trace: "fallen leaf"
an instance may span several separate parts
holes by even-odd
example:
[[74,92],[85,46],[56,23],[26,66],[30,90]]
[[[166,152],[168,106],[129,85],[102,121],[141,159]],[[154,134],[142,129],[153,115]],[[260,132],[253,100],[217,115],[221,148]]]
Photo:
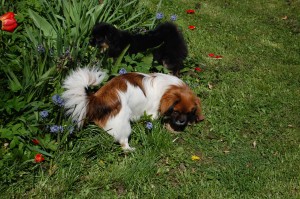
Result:
[[197,27],[192,25],[191,25],[187,28],[191,29],[189,30],[193,30]]
[[100,160],[99,163],[101,166],[105,165],[104,161],[102,160]]
[[213,89],[213,85],[209,82],[208,83],[208,87],[211,91]]
[[283,18],[282,16],[282,20],[287,20],[288,18],[288,16],[284,16]]
[[215,54],[213,53],[208,54],[209,57],[215,57]]
[[200,157],[195,155],[192,155],[191,159],[194,161],[196,161],[200,160]]
[[190,9],[185,12],[188,14],[194,14],[196,12],[194,10]]
[[212,58],[218,59],[222,59],[223,57],[224,56],[218,55],[213,54],[215,53],[209,53],[208,56]]
[[246,164],[247,169],[248,168],[252,167],[252,163],[247,162],[249,163]]
[[186,166],[182,163],[180,163],[179,167],[181,171],[186,171]]
[[255,142],[254,140],[252,144],[254,149],[255,147],[256,149],[257,144],[256,140]]

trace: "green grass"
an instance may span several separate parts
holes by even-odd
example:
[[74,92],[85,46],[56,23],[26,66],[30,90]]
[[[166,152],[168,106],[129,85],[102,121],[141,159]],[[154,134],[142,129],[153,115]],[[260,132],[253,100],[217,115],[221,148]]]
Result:
[[[190,55],[187,67],[199,66],[204,70],[198,75],[189,76],[185,74],[182,78],[193,83],[193,89],[201,96],[206,120],[201,124],[189,127],[184,133],[172,134],[165,130],[159,121],[155,121],[153,132],[146,132],[142,123],[134,124],[130,144],[137,149],[134,153],[124,154],[118,145],[113,144],[111,137],[93,127],[79,134],[77,140],[73,140],[71,149],[61,151],[51,162],[40,165],[39,172],[22,174],[25,178],[4,188],[2,196],[17,198],[23,197],[44,198],[273,198],[300,198],[300,63],[300,1],[279,1],[275,0],[266,2],[257,0],[249,1],[244,0],[236,1],[205,0],[200,2],[200,6],[194,15],[186,15],[185,10],[194,9],[198,0],[165,0],[160,10],[168,19],[171,14],[178,14],[177,24],[181,27],[188,43]],[[224,56],[220,61],[208,57],[209,52]],[[147,1],[147,5],[155,12],[158,1]],[[192,155],[200,156],[200,161],[190,160]],[[196,29],[192,31],[187,28],[188,25],[195,25]],[[281,18],[288,15],[286,20]]]

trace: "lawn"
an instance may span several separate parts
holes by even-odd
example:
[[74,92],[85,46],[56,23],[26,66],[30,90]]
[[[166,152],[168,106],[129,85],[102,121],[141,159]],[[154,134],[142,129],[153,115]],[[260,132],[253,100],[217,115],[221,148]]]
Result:
[[[55,45],[47,40],[52,34],[45,36],[45,32],[36,27],[36,15],[23,10],[19,19],[24,27],[18,27],[14,34],[1,32],[1,46],[11,50],[0,63],[1,91],[0,109],[2,113],[0,118],[1,170],[0,191],[3,198],[198,198],[300,198],[300,20],[300,1],[277,0],[265,1],[178,0],[151,1],[145,0],[139,3],[145,6],[145,10],[133,10],[142,14],[126,24],[134,15],[132,9],[124,9],[119,12],[108,11],[115,17],[124,13],[123,17],[115,21],[119,27],[135,30],[142,26],[147,28],[164,21],[169,21],[171,16],[176,15],[176,23],[184,35],[190,51],[181,76],[201,98],[205,120],[197,125],[190,126],[183,132],[177,134],[167,131],[160,121],[152,121],[153,127],[150,131],[145,126],[145,121],[149,121],[148,117],[134,124],[130,144],[137,149],[131,153],[124,153],[108,134],[91,124],[69,136],[69,131],[59,135],[48,134],[46,126],[58,123],[67,126],[69,121],[65,118],[61,107],[53,105],[51,98],[55,93],[61,93],[61,82],[70,68],[80,65],[66,53],[50,65],[53,57],[35,57],[29,51],[23,51],[18,47],[10,48],[7,44],[12,45],[18,41],[35,41],[56,49],[57,54],[67,51],[64,31],[58,29]],[[71,50],[71,55],[77,58],[83,64],[97,64],[111,72],[123,67],[134,70],[130,67],[129,58],[119,66],[114,66],[87,45],[82,45],[89,39],[70,34],[70,38],[76,37],[77,47]],[[41,74],[34,84],[28,83],[26,76],[32,74],[21,70],[17,63],[39,63],[36,70]],[[40,5],[27,6],[47,19],[51,19],[51,12],[41,15],[44,11]],[[42,121],[38,115],[44,109],[50,110],[51,119]],[[12,77],[11,70],[23,77],[20,88]],[[34,155],[38,152],[45,156],[45,161],[38,163],[34,162]],[[21,31],[41,36],[36,39],[26,36],[15,36]],[[40,139],[41,147],[31,144],[33,138]],[[161,20],[154,20],[157,11],[164,14]],[[21,8],[10,4],[1,3],[9,8]],[[88,29],[81,28],[77,30],[88,34]],[[195,10],[194,14],[186,14],[189,9]],[[32,62],[25,60],[24,55],[32,58]],[[112,20],[107,16],[103,16],[104,20]],[[8,11],[3,7],[0,14]],[[7,136],[12,131],[15,137]],[[188,26],[196,26],[192,31]],[[26,48],[33,49],[29,43]],[[32,21],[25,22],[30,16]],[[13,69],[4,69],[7,65]],[[12,55],[18,53],[17,58]]]

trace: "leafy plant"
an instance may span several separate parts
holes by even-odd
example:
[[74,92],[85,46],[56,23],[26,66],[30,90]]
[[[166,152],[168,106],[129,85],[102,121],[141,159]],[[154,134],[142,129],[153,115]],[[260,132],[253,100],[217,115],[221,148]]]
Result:
[[[72,142],[76,129],[73,123],[64,116],[63,104],[58,95],[61,91],[61,81],[70,69],[86,65],[91,65],[116,71],[118,67],[109,59],[105,55],[99,54],[98,49],[89,46],[89,34],[94,24],[99,21],[104,21],[116,24],[125,29],[135,29],[148,20],[147,11],[137,0],[104,0],[101,4],[98,0],[84,1],[75,0],[65,1],[51,1],[41,0],[37,2],[29,1],[23,1],[13,4],[9,1],[1,2],[2,8],[10,8],[18,10],[17,19],[19,26],[13,33],[7,33],[0,31],[0,51],[2,55],[0,62],[0,75],[7,78],[0,80],[2,86],[0,90],[3,94],[0,100],[0,119],[1,123],[0,130],[0,155],[1,183],[13,183],[21,176],[26,175],[30,171],[36,171],[39,164],[46,160],[47,162],[58,154],[60,149],[67,149],[73,146]],[[135,58],[126,58],[126,64],[136,65],[136,59],[144,59],[140,54]],[[10,172],[10,169],[17,170],[19,172]],[[39,159],[34,158],[37,154],[39,155]]]

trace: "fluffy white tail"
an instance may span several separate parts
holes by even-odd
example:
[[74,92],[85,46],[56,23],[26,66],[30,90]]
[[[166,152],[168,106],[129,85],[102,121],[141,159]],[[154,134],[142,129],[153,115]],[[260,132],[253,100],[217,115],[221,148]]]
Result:
[[86,68],[79,68],[71,72],[69,76],[68,75],[63,84],[63,87],[65,90],[62,95],[62,97],[65,101],[65,106],[67,115],[70,115],[73,121],[77,122],[79,128],[82,127],[87,114],[88,98],[86,90],[89,86],[94,86],[98,85],[102,82],[106,75],[106,73],[98,69],[85,67]]

